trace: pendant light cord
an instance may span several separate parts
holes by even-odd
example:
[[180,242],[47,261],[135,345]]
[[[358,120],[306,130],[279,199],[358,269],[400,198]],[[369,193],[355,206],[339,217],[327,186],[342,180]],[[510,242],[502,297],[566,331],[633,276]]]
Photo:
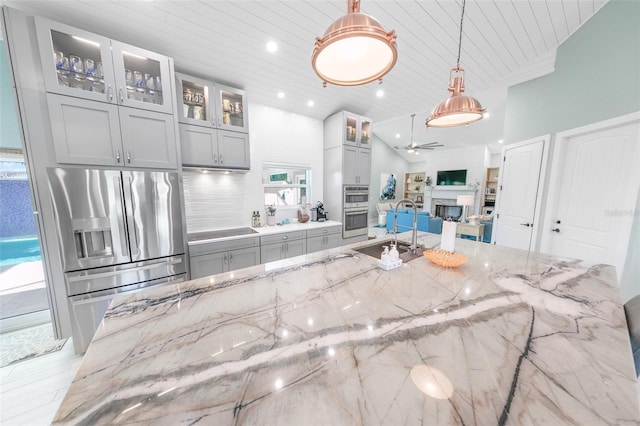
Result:
[[459,44],[457,60],[457,69],[461,68],[460,67],[461,46],[462,35],[463,31],[463,21],[465,8],[466,0],[463,0],[462,8],[462,12],[460,22]]

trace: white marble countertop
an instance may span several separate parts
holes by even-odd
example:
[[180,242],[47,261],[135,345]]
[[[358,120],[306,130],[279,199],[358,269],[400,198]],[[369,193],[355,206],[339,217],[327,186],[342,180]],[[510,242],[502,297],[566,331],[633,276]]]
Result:
[[[56,415],[54,423],[85,424],[278,424],[282,425],[405,424],[544,424],[640,424],[640,416],[630,344],[613,268],[457,239],[456,250],[470,259],[458,269],[443,269],[420,257],[388,272],[376,267],[377,260],[351,249],[367,242],[124,296],[114,299]],[[424,247],[435,247],[440,243],[437,235],[419,233]]]
[[[213,242],[221,242],[230,240],[275,234],[295,231],[306,230],[335,226],[342,226],[340,222],[328,220],[320,222],[316,221],[310,221],[303,223],[293,222],[289,224],[277,225],[271,226],[251,227],[245,228],[254,230],[256,232],[251,234],[237,235],[219,238],[207,239],[201,239],[194,241],[188,241],[190,246],[210,243]],[[214,232],[221,230],[212,230]],[[188,234],[193,235],[198,233]]]

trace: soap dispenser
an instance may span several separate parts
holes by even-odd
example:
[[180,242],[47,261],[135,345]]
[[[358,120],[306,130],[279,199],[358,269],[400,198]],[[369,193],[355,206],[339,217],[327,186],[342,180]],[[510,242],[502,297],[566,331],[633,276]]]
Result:
[[389,253],[390,260],[393,262],[397,261],[399,258],[399,253],[396,247],[396,244],[392,244],[391,247],[391,249]]
[[384,264],[388,264],[390,260],[389,251],[388,246],[383,246],[383,250],[384,249],[381,255],[381,262]]

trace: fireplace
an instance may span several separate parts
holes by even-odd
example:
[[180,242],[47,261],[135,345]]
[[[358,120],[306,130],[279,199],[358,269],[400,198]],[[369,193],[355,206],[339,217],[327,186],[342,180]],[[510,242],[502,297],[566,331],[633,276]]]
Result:
[[435,216],[443,218],[445,220],[449,220],[458,221],[462,215],[462,211],[463,207],[461,206],[435,205]]
[[449,220],[458,221],[462,215],[463,209],[462,205],[458,207],[456,199],[434,198],[432,201],[431,211],[433,216],[442,218],[445,220]]

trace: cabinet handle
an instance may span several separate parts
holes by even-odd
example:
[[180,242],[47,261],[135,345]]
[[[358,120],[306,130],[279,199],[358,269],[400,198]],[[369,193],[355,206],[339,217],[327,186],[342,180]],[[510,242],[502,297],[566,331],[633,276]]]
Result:
[[120,163],[121,158],[119,148],[116,152],[116,157],[117,163]]
[[325,229],[322,231],[325,235],[327,232],[327,230]]
[[123,104],[124,102],[123,91],[121,87],[119,90],[120,103]]
[[126,153],[127,157],[127,161],[130,165],[131,163],[131,159],[130,152],[128,149]]
[[223,156],[221,153],[220,158],[220,164],[223,164],[224,162]]
[[216,127],[216,119],[215,115],[212,115],[212,123],[211,123],[213,127]]
[[233,255],[231,254],[229,254],[229,263],[232,263],[233,259]]
[[107,92],[108,100],[111,101],[113,100],[113,90],[110,84],[108,86]]
[[226,264],[227,264],[227,255],[225,254],[223,258],[223,263]]
[[217,154],[214,154],[214,162],[216,165],[218,161],[217,158]]
[[283,236],[282,238],[283,240],[287,240],[288,237],[287,236]]

